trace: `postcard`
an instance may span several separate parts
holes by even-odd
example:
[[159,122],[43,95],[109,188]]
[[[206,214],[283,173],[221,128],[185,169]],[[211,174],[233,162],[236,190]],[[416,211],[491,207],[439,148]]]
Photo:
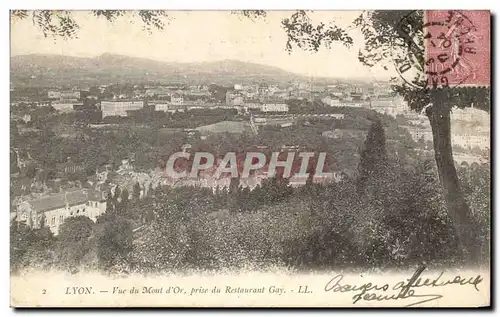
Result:
[[14,307],[490,307],[491,220],[490,99],[491,63],[490,12],[485,10],[327,11],[300,10],[288,11],[244,10],[236,11],[108,10],[11,10],[10,103],[10,304]]

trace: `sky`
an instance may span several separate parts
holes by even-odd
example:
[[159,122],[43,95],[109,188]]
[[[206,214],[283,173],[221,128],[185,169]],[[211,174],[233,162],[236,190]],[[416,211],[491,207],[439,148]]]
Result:
[[[349,32],[355,44],[349,49],[339,43],[335,43],[329,50],[325,48],[316,53],[306,52],[296,49],[290,54],[285,51],[286,35],[280,24],[281,19],[291,15],[293,11],[270,11],[264,20],[252,20],[232,14],[228,11],[173,11],[169,13],[170,18],[164,30],[155,30],[150,34],[142,29],[141,20],[129,16],[109,24],[105,19],[92,16],[88,11],[74,11],[73,15],[80,27],[77,39],[61,39],[45,38],[39,29],[34,26],[30,18],[11,23],[11,56],[29,54],[55,54],[85,57],[92,57],[107,53],[120,54],[172,62],[199,62],[232,59],[269,65],[279,67],[285,70],[308,76],[347,78],[386,79],[397,74],[391,70],[385,71],[381,68],[370,68],[362,65],[357,59],[358,51],[362,47],[363,39],[359,30],[354,29]],[[361,13],[356,11],[317,11],[310,14],[314,22],[334,22],[340,26],[348,26]]]

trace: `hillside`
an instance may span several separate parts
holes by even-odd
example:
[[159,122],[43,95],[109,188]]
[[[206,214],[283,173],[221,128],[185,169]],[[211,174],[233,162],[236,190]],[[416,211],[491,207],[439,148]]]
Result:
[[212,62],[190,63],[181,63],[165,62],[142,58],[111,54],[105,54],[92,58],[88,58],[54,55],[34,55],[21,55],[11,57],[11,81],[14,85],[27,86],[89,85],[122,82],[142,83],[149,82],[170,82],[174,81],[182,83],[214,83],[224,84],[237,82],[250,83],[257,81],[265,81],[271,83],[284,83],[293,80],[306,79],[300,75],[291,73],[276,67],[233,60],[227,60]]

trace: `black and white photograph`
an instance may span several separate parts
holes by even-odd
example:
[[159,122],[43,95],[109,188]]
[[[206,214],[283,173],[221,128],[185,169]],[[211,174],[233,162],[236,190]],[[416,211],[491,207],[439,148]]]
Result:
[[490,305],[491,220],[491,67],[490,10],[362,10],[354,11],[276,10],[186,11],[166,10],[18,10],[10,10],[10,245],[11,307],[486,307]]

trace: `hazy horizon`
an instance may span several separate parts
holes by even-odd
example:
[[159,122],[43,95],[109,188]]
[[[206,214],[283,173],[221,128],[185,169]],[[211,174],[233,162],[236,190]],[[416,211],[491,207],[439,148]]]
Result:
[[[395,71],[385,71],[378,67],[374,68],[363,66],[356,57],[363,41],[359,30],[351,30],[350,34],[354,41],[354,46],[348,49],[339,43],[332,44],[330,49],[323,48],[317,53],[306,52],[295,48],[291,54],[285,51],[286,35],[280,24],[282,18],[290,15],[291,11],[270,11],[264,20],[255,21],[231,14],[229,11],[176,11],[168,12],[170,19],[163,30],[153,30],[151,34],[141,29],[142,25],[138,19],[126,17],[111,23],[91,15],[86,11],[73,11],[74,18],[79,24],[78,38],[65,40],[45,37],[33,24],[30,18],[11,23],[11,57],[36,54],[94,58],[104,54],[121,55],[171,63],[188,63],[211,62],[230,60],[253,63],[274,67],[303,76],[330,78],[385,80],[395,75]],[[338,25],[347,27],[360,12],[352,11],[320,11],[310,14],[314,22],[334,22]]]
[[385,78],[366,78],[362,76],[357,77],[353,77],[331,76],[313,76],[301,74],[296,72],[285,69],[275,65],[271,65],[257,62],[249,61],[244,61],[232,58],[208,61],[191,61],[193,62],[185,61],[168,61],[160,60],[152,58],[144,57],[139,57],[121,54],[105,52],[97,55],[82,56],[78,56],[65,54],[37,53],[23,54],[11,55],[10,58],[28,56],[62,56],[72,58],[77,58],[92,59],[101,57],[105,55],[117,56],[121,56],[131,58],[135,58],[154,61],[157,62],[169,64],[183,64],[214,63],[231,62],[248,63],[267,67],[276,68],[283,71],[288,72],[293,75],[308,77],[312,77],[320,79],[331,80],[347,80],[360,81],[365,80],[374,79],[378,81],[389,81]]

